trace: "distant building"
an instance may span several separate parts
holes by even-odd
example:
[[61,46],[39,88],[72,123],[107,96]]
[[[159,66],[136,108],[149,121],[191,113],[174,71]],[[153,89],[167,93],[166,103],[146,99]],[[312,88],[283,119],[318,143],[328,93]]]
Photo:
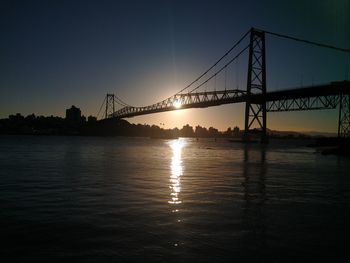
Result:
[[233,134],[235,135],[239,135],[240,131],[239,127],[237,126],[235,126],[233,130]]
[[71,125],[80,125],[82,121],[81,112],[81,110],[73,105],[72,105],[70,109],[66,109],[66,121]]

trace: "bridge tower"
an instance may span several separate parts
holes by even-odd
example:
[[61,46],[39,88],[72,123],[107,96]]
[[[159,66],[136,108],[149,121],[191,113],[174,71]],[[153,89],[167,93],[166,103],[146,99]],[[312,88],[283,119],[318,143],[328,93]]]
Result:
[[339,103],[339,116],[338,133],[338,137],[343,138],[350,138],[350,95],[348,94],[340,94]]
[[115,112],[115,95],[113,94],[107,94],[106,96],[106,100],[105,107],[106,105],[105,112],[105,117],[106,119]]
[[[267,142],[266,127],[266,65],[265,42],[265,32],[252,28],[250,34],[249,54],[248,63],[247,88],[247,96],[245,114],[245,126],[244,139],[249,141],[252,126],[258,127],[261,131],[261,140],[263,143]],[[260,99],[252,101],[251,99],[251,95],[255,95],[257,94],[261,94]]]

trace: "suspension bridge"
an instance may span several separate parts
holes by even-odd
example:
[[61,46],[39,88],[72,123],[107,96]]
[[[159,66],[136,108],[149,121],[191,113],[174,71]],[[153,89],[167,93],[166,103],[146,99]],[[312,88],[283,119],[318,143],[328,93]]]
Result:
[[[262,142],[267,142],[267,112],[307,111],[314,110],[339,109],[338,132],[338,137],[350,138],[350,81],[335,81],[320,85],[315,85],[268,92],[266,88],[266,58],[265,35],[271,35],[277,37],[305,43],[311,45],[334,50],[348,55],[350,50],[272,32],[251,28],[218,60],[191,83],[172,96],[166,99],[151,105],[140,107],[131,106],[113,94],[107,94],[99,110],[105,106],[104,118],[128,118],[143,115],[182,109],[199,108],[204,108],[226,104],[237,103],[245,103],[245,112],[244,135],[245,139],[250,139],[253,127],[260,132]],[[246,89],[226,89],[227,68],[248,50],[248,67]],[[216,90],[216,79],[220,74],[224,75],[224,90]],[[215,89],[211,91],[199,91],[200,88],[205,86],[211,81],[215,81]],[[241,48],[232,56],[233,51],[238,49],[246,38],[249,38],[249,43]],[[116,111],[115,104],[119,104],[123,107]]]

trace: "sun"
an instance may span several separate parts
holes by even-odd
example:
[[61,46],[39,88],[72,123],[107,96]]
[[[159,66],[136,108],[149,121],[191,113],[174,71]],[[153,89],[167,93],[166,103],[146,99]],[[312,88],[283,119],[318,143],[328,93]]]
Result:
[[176,100],[173,105],[176,109],[180,109],[182,105],[180,101],[178,100]]

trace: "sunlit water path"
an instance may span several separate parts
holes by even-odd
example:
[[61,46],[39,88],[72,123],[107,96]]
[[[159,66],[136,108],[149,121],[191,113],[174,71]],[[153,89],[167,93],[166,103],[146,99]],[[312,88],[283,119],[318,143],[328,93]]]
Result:
[[152,261],[177,262],[195,260],[202,262],[227,262],[233,260],[261,262],[293,262],[302,258],[330,259],[345,253],[349,238],[350,206],[350,163],[347,157],[323,156],[304,146],[304,141],[273,141],[267,146],[230,143],[225,140],[199,139],[157,140],[138,138],[51,137],[17,136],[0,136],[0,214],[2,249],[2,257],[14,260],[58,262],[99,262]]

